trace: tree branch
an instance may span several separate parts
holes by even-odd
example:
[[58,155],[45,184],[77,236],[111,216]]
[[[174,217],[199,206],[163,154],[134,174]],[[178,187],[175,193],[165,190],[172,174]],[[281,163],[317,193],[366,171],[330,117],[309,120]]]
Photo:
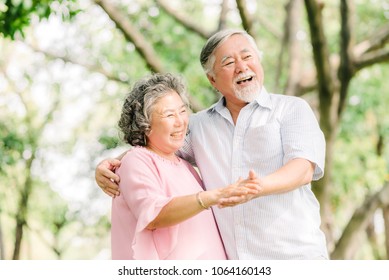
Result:
[[364,54],[376,49],[381,48],[386,44],[389,39],[389,23],[387,23],[370,35],[368,39],[360,43],[355,46],[353,51],[355,57],[358,57]]
[[195,21],[191,21],[192,17],[191,17],[171,8],[164,0],[156,0],[156,2],[165,12],[171,16],[189,30],[201,36],[202,38],[207,39],[212,35],[212,32],[210,32],[206,30],[199,25]]
[[253,25],[253,21],[249,14],[246,4],[246,0],[236,0],[236,5],[242,21],[242,25],[245,30],[250,34],[252,35],[254,34]]
[[64,61],[65,62],[69,63],[83,67],[89,71],[92,72],[99,73],[106,77],[107,79],[118,82],[128,85],[130,81],[128,79],[124,79],[114,75],[95,65],[92,65],[80,62],[70,58],[71,57],[63,56],[51,53],[45,50],[38,49],[37,47],[27,43],[25,41],[21,41],[35,52],[44,54],[47,58],[52,59],[60,59]]
[[356,251],[359,247],[360,243],[359,241],[366,228],[368,225],[371,218],[379,207],[384,207],[389,205],[389,182],[386,182],[380,191],[371,197],[366,199],[362,206],[357,209],[354,213],[352,217],[344,230],[342,235],[337,243],[336,248],[331,255],[331,259],[352,259]]
[[338,117],[343,113],[344,108],[350,81],[354,74],[355,73],[353,61],[353,55],[352,48],[354,43],[353,40],[353,21],[352,17],[353,11],[353,5],[352,1],[348,0],[341,0],[340,7],[341,22],[340,41],[340,64],[338,70],[338,77],[340,84],[340,91],[338,109]]
[[112,2],[105,0],[94,0],[94,2],[102,8],[107,14],[115,24],[119,30],[121,30],[126,39],[133,43],[137,51],[145,61],[150,71],[155,72],[166,72],[159,58],[152,47],[138,30],[132,26],[125,16],[124,17],[117,8],[113,6]]
[[355,60],[355,67],[357,71],[358,71],[364,68],[372,65],[378,63],[388,62],[389,60],[389,49],[380,49],[378,50],[372,51],[364,54]]

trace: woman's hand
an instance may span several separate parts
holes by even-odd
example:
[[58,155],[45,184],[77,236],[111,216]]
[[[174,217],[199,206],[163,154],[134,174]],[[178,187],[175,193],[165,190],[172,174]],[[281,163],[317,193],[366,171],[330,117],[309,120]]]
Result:
[[259,197],[262,190],[261,183],[260,185],[260,180],[257,176],[254,171],[250,170],[248,177],[244,180],[240,178],[233,184],[226,187],[222,189],[225,195],[221,198],[219,200],[217,204],[219,208],[230,207],[247,202],[254,198]]

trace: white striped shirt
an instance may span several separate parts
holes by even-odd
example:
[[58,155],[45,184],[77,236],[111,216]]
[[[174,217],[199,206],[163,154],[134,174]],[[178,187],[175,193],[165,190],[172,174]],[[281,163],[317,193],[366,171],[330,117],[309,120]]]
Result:
[[[190,131],[180,155],[198,166],[206,188],[211,189],[226,186],[236,181],[239,177],[246,178],[251,168],[261,177],[274,172],[290,160],[297,158],[304,158],[316,164],[313,180],[317,180],[323,177],[325,153],[325,141],[315,116],[308,103],[301,98],[276,94],[269,94],[263,87],[256,100],[245,106],[240,112],[235,126],[230,113],[224,104],[224,98],[210,108],[192,115],[190,122]],[[308,184],[286,193],[264,196],[234,207],[220,209],[214,206],[213,210],[229,259],[309,259],[328,258],[324,234],[320,229],[320,222],[319,204],[311,190],[312,185]]]

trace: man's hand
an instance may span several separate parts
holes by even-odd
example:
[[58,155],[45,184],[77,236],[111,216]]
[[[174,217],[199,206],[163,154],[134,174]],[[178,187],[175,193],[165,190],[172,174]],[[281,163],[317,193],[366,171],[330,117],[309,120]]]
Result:
[[250,169],[247,179],[243,180],[240,177],[237,182],[233,184],[237,189],[246,190],[246,193],[229,197],[227,198],[222,198],[219,202],[218,207],[220,208],[231,207],[235,206],[239,204],[245,203],[257,197],[259,197],[262,191],[261,182],[254,171]]
[[115,169],[119,167],[121,162],[117,159],[106,159],[99,163],[95,171],[95,179],[99,187],[108,195],[112,197],[114,197],[120,195],[119,188],[118,184],[120,180],[119,176],[114,173]]

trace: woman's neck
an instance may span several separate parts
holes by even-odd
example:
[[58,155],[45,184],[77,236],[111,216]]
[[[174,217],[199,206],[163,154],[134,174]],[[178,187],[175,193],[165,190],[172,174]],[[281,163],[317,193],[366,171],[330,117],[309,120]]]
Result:
[[160,156],[161,157],[173,162],[178,162],[179,160],[175,153],[167,153],[163,152],[155,147],[149,144],[147,144],[146,149]]

